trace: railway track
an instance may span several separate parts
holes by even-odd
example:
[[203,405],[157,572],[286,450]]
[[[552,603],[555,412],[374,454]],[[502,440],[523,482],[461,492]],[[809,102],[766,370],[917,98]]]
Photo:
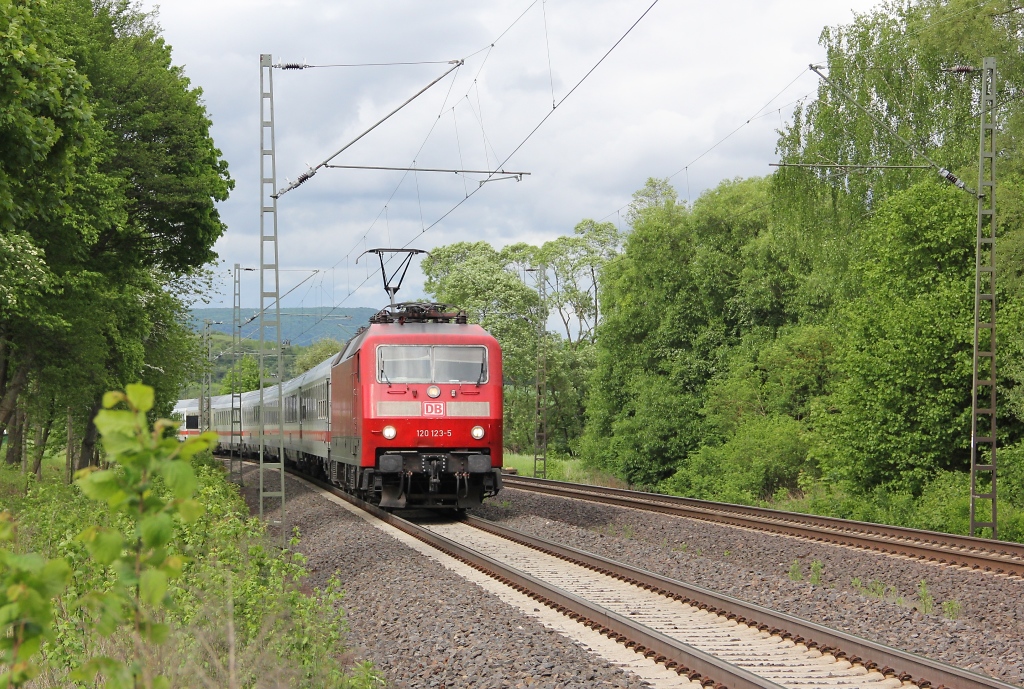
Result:
[[1024,577],[1024,545],[1000,541],[774,510],[769,509],[603,487],[592,486],[510,475],[501,477],[506,487],[701,520],[808,539],[838,545],[858,548],[948,565],[965,567],[986,572]]
[[1012,685],[927,659],[626,565],[511,530],[473,516],[460,521],[416,523],[362,502],[324,482],[299,474],[294,475],[359,507],[375,517],[647,657],[675,670],[683,679],[719,689],[764,689],[822,687],[889,689],[900,687],[928,689],[1015,689]]

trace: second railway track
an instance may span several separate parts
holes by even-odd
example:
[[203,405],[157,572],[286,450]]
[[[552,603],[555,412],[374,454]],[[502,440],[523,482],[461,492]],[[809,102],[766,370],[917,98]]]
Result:
[[301,476],[303,480],[361,507],[375,517],[473,567],[650,658],[657,660],[692,682],[722,689],[833,687],[877,689],[903,687],[975,689],[1013,689],[1012,685],[930,660],[697,587],[520,533],[474,517],[458,522],[417,524],[356,500],[328,484]]
[[809,539],[814,541],[859,548],[948,565],[960,566],[993,573],[1024,577],[1024,545],[1015,543],[934,532],[754,507],[618,489],[507,475],[502,478],[506,487],[695,519]]

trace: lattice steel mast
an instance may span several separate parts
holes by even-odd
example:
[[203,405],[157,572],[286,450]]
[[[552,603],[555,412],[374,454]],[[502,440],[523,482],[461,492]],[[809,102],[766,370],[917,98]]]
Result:
[[972,403],[970,532],[973,536],[979,529],[990,528],[992,538],[997,538],[997,410],[996,339],[996,271],[995,248],[997,226],[995,189],[996,171],[995,125],[996,89],[996,58],[985,58],[981,69],[978,209],[977,220]]
[[202,340],[205,358],[199,403],[200,428],[201,432],[209,431],[212,426],[211,412],[212,366],[212,341],[210,331],[213,320],[204,318],[203,336]]
[[231,373],[231,422],[229,472],[229,479],[243,485],[241,453],[242,431],[241,423],[242,419],[240,376],[239,372],[241,340],[241,326],[240,289],[241,267],[237,262],[234,266],[233,279],[233,300],[232,343],[233,361]]
[[[995,116],[997,77],[995,57],[985,57],[981,68],[966,66],[955,66],[943,71],[960,74],[981,73],[980,100],[979,187],[975,192],[946,168],[940,166],[878,116],[829,79],[813,64],[808,67],[834,89],[908,147],[913,153],[929,163],[945,180],[976,197],[978,206],[976,245],[976,265],[972,383],[970,532],[973,536],[979,529],[990,528],[992,538],[997,538],[997,462],[996,275],[995,248],[997,227],[995,194],[996,180]],[[988,521],[978,520],[979,507],[984,513],[986,500],[988,504]]]
[[[260,385],[258,414],[259,438],[259,489],[260,517],[264,516],[266,500],[279,499],[282,548],[286,545],[284,450],[282,403],[283,364],[281,332],[278,231],[272,59],[271,54],[260,54],[260,256],[259,375]],[[267,428],[276,425],[277,461],[267,461]],[[276,360],[276,375],[267,375],[266,362],[268,358],[266,347],[268,340],[274,345],[273,356]],[[266,387],[276,379],[277,389],[276,399],[272,405],[267,404]],[[272,315],[267,312],[273,306]]]
[[547,389],[546,334],[547,311],[546,292],[546,266],[542,265],[534,269],[537,280],[537,286],[540,303],[540,310],[537,333],[537,345],[535,413],[534,477],[546,478],[546,460],[548,420]]

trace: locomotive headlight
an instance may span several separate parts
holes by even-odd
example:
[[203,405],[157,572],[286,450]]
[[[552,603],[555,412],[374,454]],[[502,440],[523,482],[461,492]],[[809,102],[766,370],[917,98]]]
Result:
[[397,434],[396,428],[390,425],[386,425],[382,430],[383,437],[386,439],[391,440],[395,438]]
[[473,439],[477,440],[481,440],[485,434],[485,429],[481,426],[474,426],[471,430],[471,435]]
[[427,388],[427,393],[428,397],[432,398],[436,398],[440,396],[441,392],[440,388],[436,385],[432,385]]

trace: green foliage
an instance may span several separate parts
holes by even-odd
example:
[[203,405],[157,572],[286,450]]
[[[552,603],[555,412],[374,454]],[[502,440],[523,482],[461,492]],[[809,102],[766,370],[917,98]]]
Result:
[[863,295],[846,303],[835,317],[847,326],[838,342],[834,393],[815,419],[823,440],[818,453],[824,472],[867,488],[887,483],[917,493],[937,470],[968,467],[971,357],[972,251],[975,218],[957,192],[928,183],[892,195],[867,226],[864,240],[873,248],[853,263],[852,269],[864,286]]
[[[343,344],[337,340],[330,338],[323,338],[302,349],[300,353],[296,356],[293,368],[296,373],[300,373],[308,370],[318,365],[328,358],[335,356],[342,350]],[[245,388],[248,389],[258,389],[258,384],[256,388]]]
[[646,204],[638,213],[622,254],[608,263],[603,273],[605,285],[601,299],[604,317],[597,343],[596,363],[587,410],[587,429],[583,453],[633,483],[652,485],[671,474],[673,469],[702,444],[701,410],[707,383],[719,367],[726,347],[737,343],[738,328],[756,309],[744,306],[743,275],[734,255],[747,242],[766,232],[765,180],[756,180],[728,181],[699,198],[691,211],[675,204],[671,197],[658,204]]
[[[94,467],[77,472],[76,483],[88,498],[105,503],[112,515],[124,517],[134,527],[128,534],[115,527],[90,526],[80,536],[94,560],[116,574],[112,588],[84,595],[81,602],[95,613],[99,632],[109,635],[126,625],[131,630],[134,649],[131,663],[124,664],[109,656],[95,656],[73,673],[76,680],[91,681],[98,674],[103,674],[110,689],[145,686],[167,686],[166,678],[146,672],[144,644],[162,644],[171,630],[156,614],[165,604],[169,581],[182,575],[183,557],[168,552],[175,518],[190,524],[200,517],[204,508],[193,497],[197,482],[189,458],[216,445],[216,433],[209,432],[180,441],[164,432],[176,424],[161,419],[150,429],[146,416],[154,404],[154,389],[143,385],[129,385],[125,393],[107,392],[95,421],[109,460],[117,465],[115,469],[99,470]],[[170,495],[154,489],[154,481],[161,478]],[[128,409],[113,409],[122,402]]]
[[871,167],[922,162],[889,128],[971,184],[977,165],[977,79],[942,71],[952,64],[978,65],[984,56],[998,56],[1001,102],[999,137],[1000,161],[999,320],[1000,536],[1024,538],[1024,452],[1024,269],[1024,158],[1019,154],[1024,106],[1011,95],[1024,86],[1024,60],[1017,49],[1023,18],[1006,0],[918,0],[882,6],[822,32],[830,83],[853,95],[856,104],[827,82],[820,81],[817,100],[799,108],[777,143],[785,163],[829,163],[832,167],[784,167],[767,179],[726,182],[682,209],[667,182],[652,179],[635,196],[624,253],[605,267],[604,311],[587,405],[584,456],[633,483],[659,482],[664,491],[741,502],[773,502],[789,508],[961,533],[967,531],[975,220],[975,200],[929,172]]
[[98,121],[103,124],[102,144],[109,152],[98,168],[118,182],[128,215],[123,226],[108,229],[106,239],[116,241],[119,253],[130,252],[140,265],[157,265],[171,274],[179,274],[214,260],[212,245],[225,229],[213,202],[226,199],[233,183],[227,173],[227,165],[209,135],[210,123],[198,88],[193,88],[180,67],[171,64],[171,49],[162,38],[153,17],[131,4],[107,0],[56,0],[42,15],[56,35],[62,56],[74,61],[79,72],[88,78]]
[[231,370],[226,374],[221,384],[220,394],[229,394],[233,392],[243,392],[260,389],[260,381],[259,365],[257,356],[251,353],[246,353],[239,359],[237,375],[233,376]]
[[[122,454],[106,475],[91,471],[73,487],[63,483],[60,472],[44,472],[44,480],[23,492],[19,471],[0,469],[0,499],[18,515],[20,552],[34,552],[71,565],[69,586],[54,598],[47,620],[51,627],[34,664],[40,671],[33,685],[57,687],[77,684],[72,678],[99,671],[103,683],[132,682],[132,671],[142,670],[138,686],[161,686],[160,675],[172,686],[254,686],[270,678],[285,686],[360,689],[379,686],[379,675],[367,664],[347,669],[342,660],[345,625],[340,583],[333,577],[323,589],[309,590],[304,583],[307,573],[302,555],[268,545],[263,522],[252,517],[236,486],[226,481],[223,467],[205,452],[182,458],[198,445],[186,448],[140,432],[145,426],[144,414],[114,409],[104,414],[105,439]],[[151,394],[143,388],[131,389],[132,404],[145,407]],[[142,558],[136,587],[127,581],[136,571],[124,571],[140,551]],[[138,610],[150,624],[137,634],[132,613]],[[147,474],[149,491],[141,494],[136,490]],[[235,674],[229,672],[228,653],[235,655]],[[144,633],[158,641],[162,631],[168,632],[163,643],[145,640]],[[147,517],[139,519],[138,508],[149,509]],[[101,499],[86,498],[79,486]],[[80,538],[83,523],[93,525]],[[0,578],[6,576],[0,553]],[[189,506],[203,506],[188,514]]]
[[822,581],[823,563],[817,559],[811,562],[810,570],[811,574],[809,580],[812,585],[821,585]]
[[30,219],[42,217],[57,209],[75,172],[77,148],[94,131],[90,122],[92,111],[86,97],[86,81],[54,51],[51,29],[39,18],[45,4],[37,0],[22,0],[0,3],[0,141],[0,225],[5,235]]
[[[35,553],[17,553],[5,547],[0,547],[0,657],[0,667],[6,668],[0,675],[0,683],[8,687],[21,687],[38,675],[39,669],[34,657],[45,640],[52,639],[53,615],[51,601],[64,589],[70,574],[67,563],[61,559],[46,560]],[[0,516],[0,543],[9,543],[14,540],[14,526],[10,512],[2,512]]]
[[926,580],[921,580],[918,585],[917,590],[917,598],[920,611],[925,614],[929,614],[933,611],[934,605],[934,598],[931,594],[928,589]]
[[788,576],[792,581],[802,581],[804,577],[803,576],[802,567],[799,560],[793,560],[789,569]]
[[90,425],[103,391],[140,380],[157,390],[154,414],[169,412],[198,357],[198,344],[185,325],[184,301],[206,278],[202,265],[214,258],[211,248],[224,229],[214,202],[225,199],[232,183],[212,139],[201,95],[171,62],[169,49],[152,19],[135,4],[110,0],[16,0],[0,5],[0,245],[0,386],[16,396],[18,409],[29,412],[34,429],[49,430],[61,409],[73,408],[72,428],[83,443],[84,466],[92,457],[94,432]]

